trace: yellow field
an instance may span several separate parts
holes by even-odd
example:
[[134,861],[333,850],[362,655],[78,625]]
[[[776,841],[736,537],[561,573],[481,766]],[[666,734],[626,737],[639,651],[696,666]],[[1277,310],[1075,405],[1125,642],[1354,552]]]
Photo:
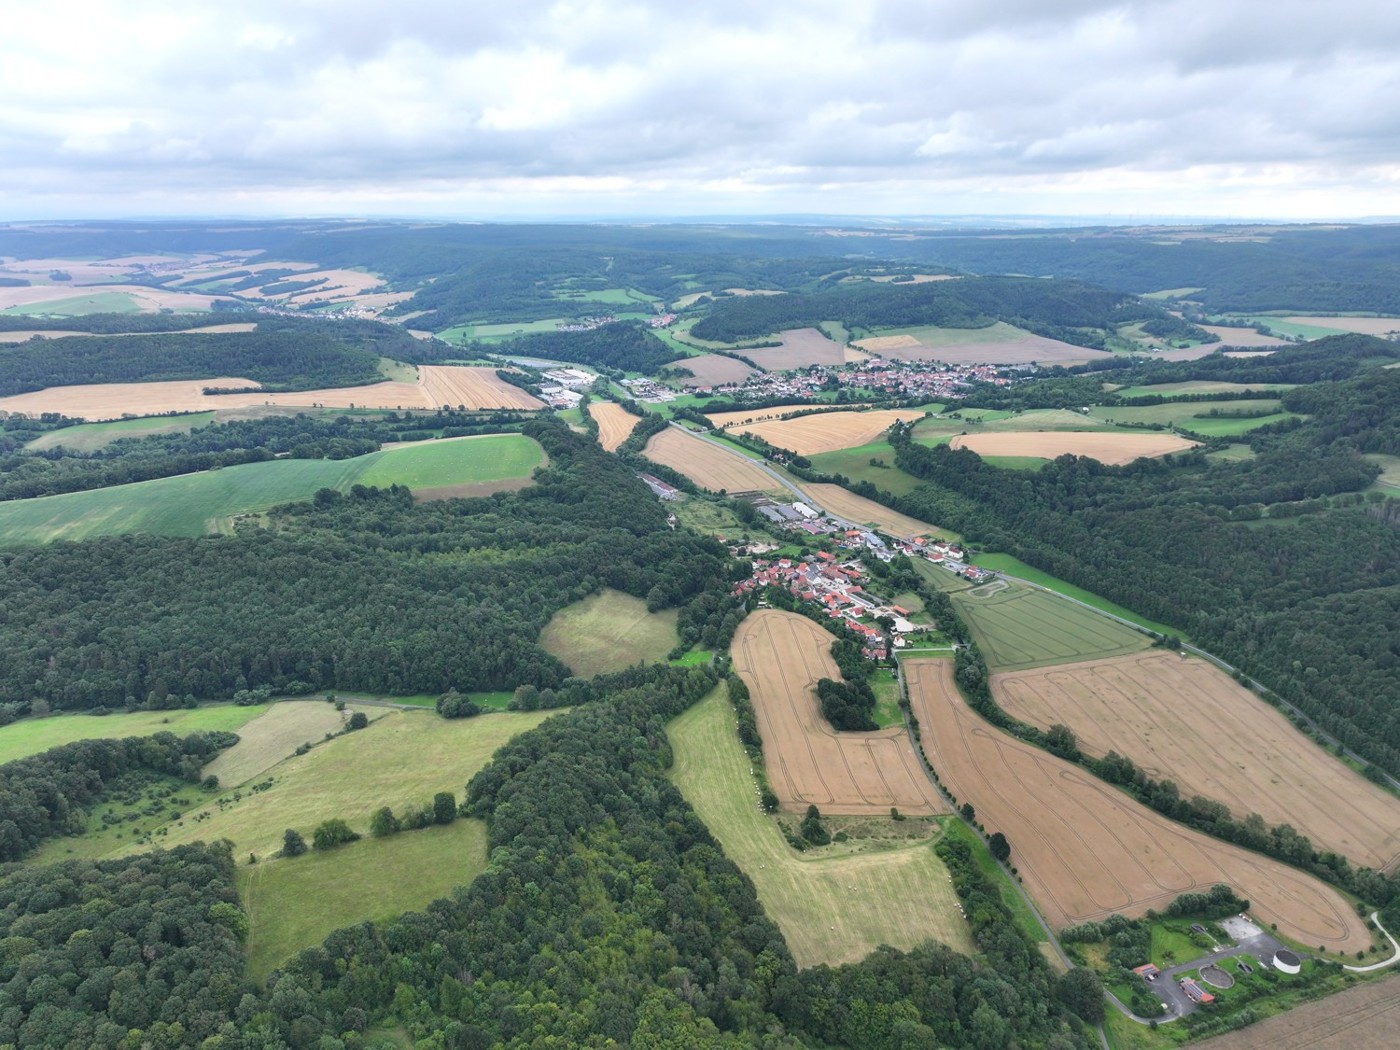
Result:
[[909,829],[910,840],[886,839],[889,848],[874,850],[855,839],[801,855],[788,847],[774,819],[760,812],[749,762],[735,733],[732,709],[719,689],[671,723],[667,730],[676,758],[670,776],[730,856],[752,880],[765,911],[779,925],[799,967],[857,961],[882,943],[906,950],[932,938],[967,953],[974,950],[945,869],[933,851],[926,822],[911,820],[888,827]]
[[588,412],[599,425],[599,442],[606,451],[614,451],[625,441],[637,424],[641,421],[639,417],[628,412],[615,402],[599,400],[589,402]]
[[838,485],[821,483],[806,483],[803,487],[813,498],[821,509],[848,520],[875,527],[889,534],[900,538],[911,539],[917,536],[958,539],[958,534],[894,511],[876,502],[855,494]]
[[827,412],[793,419],[781,419],[731,427],[733,431],[760,437],[775,446],[806,456],[856,447],[873,442],[895,422],[921,419],[924,413],[915,409],[885,409],[862,412],[848,411]]
[[1165,906],[1181,894],[1226,882],[1252,903],[1251,913],[1264,923],[1277,923],[1279,933],[1300,943],[1346,954],[1371,947],[1373,937],[1340,892],[1285,864],[1184,828],[1074,766],[995,729],[969,708],[954,685],[950,661],[910,660],[903,664],[914,716],[919,720],[925,754],[957,801],[972,803],[987,831],[1002,831],[1012,847],[1011,860],[1050,924],[1057,929],[1117,913],[1135,917]]
[[1283,715],[1207,662],[1156,650],[1122,657],[992,676],[993,694],[1008,714],[1044,728],[1058,722],[1072,728],[1085,752],[1098,756],[1113,750],[1134,760],[1152,779],[1176,781],[1184,798],[1198,794],[1227,805],[1237,820],[1258,812],[1269,825],[1289,823],[1320,848],[1347,856],[1355,865],[1388,870],[1400,857],[1400,801],[1300,735]]
[[644,452],[647,458],[679,471],[701,487],[717,492],[766,491],[783,491],[781,484],[747,458],[712,442],[670,427],[649,440]]
[[969,448],[983,456],[1034,457],[1053,459],[1061,455],[1071,454],[1095,459],[1107,465],[1122,465],[1141,457],[1156,457],[1195,447],[1195,443],[1170,433],[1089,432],[1047,431],[1043,432],[1000,432],[971,434],[955,436],[950,443],[953,448]]
[[810,402],[761,408],[745,409],[724,412],[706,413],[706,417],[715,428],[725,428],[738,424],[753,423],[769,420],[781,419],[796,412],[809,411],[817,406]]
[[204,388],[245,388],[259,385],[246,378],[230,377],[143,383],[92,384],[55,387],[0,399],[0,410],[33,414],[56,411],[70,417],[97,420],[115,419],[127,414],[141,416],[161,413],[275,406],[402,409],[432,409],[462,405],[469,409],[497,408],[531,410],[542,408],[542,403],[524,391],[500,380],[494,369],[485,367],[421,365],[417,383],[392,381],[362,386],[283,393],[204,394]]

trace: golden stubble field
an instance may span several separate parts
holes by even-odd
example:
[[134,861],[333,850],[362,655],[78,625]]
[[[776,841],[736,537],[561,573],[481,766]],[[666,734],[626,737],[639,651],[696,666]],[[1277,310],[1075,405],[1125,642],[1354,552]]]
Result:
[[822,509],[847,520],[873,526],[889,534],[900,538],[929,537],[957,538],[957,534],[929,523],[902,514],[874,501],[855,494],[839,485],[824,483],[806,483],[803,487]]
[[855,346],[884,358],[907,361],[932,360],[952,365],[967,364],[1061,364],[1082,363],[1112,357],[1108,352],[1081,347],[1028,333],[1020,332],[999,340],[988,340],[979,336],[978,330],[972,330],[965,342],[954,338],[932,345],[920,341],[917,337],[907,334],[876,336],[858,340]]
[[1347,954],[1371,947],[1372,938],[1364,922],[1341,894],[1314,878],[1274,860],[1210,838],[1173,823],[1074,766],[996,730],[971,710],[956,689],[949,661],[911,660],[903,664],[914,716],[919,720],[926,755],[959,803],[971,802],[987,830],[1004,832],[1012,848],[1011,860],[1049,923],[1057,929],[1117,913],[1132,917],[1164,907],[1183,892],[1208,890],[1214,883],[1227,883],[1252,902],[1251,913],[1264,923],[1276,923],[1279,934],[1305,944]]
[[247,378],[231,377],[139,383],[92,384],[55,387],[0,399],[0,411],[34,414],[52,412],[94,421],[165,413],[250,408],[265,406],[403,409],[431,410],[443,406],[473,409],[498,408],[530,410],[542,408],[542,403],[523,390],[502,381],[492,368],[485,367],[420,365],[418,382],[389,381],[363,386],[280,393],[260,392],[213,395],[204,393],[204,388],[244,388],[258,385]]
[[672,426],[648,440],[644,453],[647,458],[678,471],[703,488],[730,493],[749,491],[784,491],[780,483],[753,462],[736,452],[732,452],[708,440],[691,435]]
[[1196,443],[1169,433],[1156,433],[1046,431],[1042,432],[999,432],[968,434],[953,437],[950,443],[953,448],[968,448],[982,456],[1035,457],[1050,459],[1066,454],[1089,457],[1108,465],[1123,465],[1141,457],[1156,457],[1196,447]]
[[859,446],[873,442],[896,421],[920,420],[925,413],[917,409],[879,409],[868,411],[834,411],[788,419],[771,420],[731,427],[733,431],[760,437],[776,447],[787,449],[805,457]]
[[911,816],[948,812],[923,770],[903,727],[869,732],[836,732],[822,716],[814,687],[820,678],[842,679],[829,650],[835,637],[813,621],[797,614],[775,609],[760,609],[749,615],[736,633],[731,648],[735,668],[749,688],[763,745],[765,764],[772,789],[786,809],[800,813],[813,803],[824,813],[848,815],[888,815],[892,806]]
[[641,421],[639,417],[628,412],[615,402],[599,400],[589,402],[588,411],[592,418],[598,423],[600,444],[608,452],[614,451],[625,441],[637,424]]
[[1400,858],[1400,801],[1303,737],[1284,716],[1207,662],[1155,650],[1123,657],[993,675],[992,694],[1008,714],[1044,728],[1058,722],[1072,728],[1085,752],[1099,756],[1112,750],[1130,758],[1153,779],[1176,781],[1184,797],[1201,795],[1227,805],[1237,820],[1257,812],[1269,825],[1289,823],[1318,847],[1345,855],[1356,865],[1390,870]]

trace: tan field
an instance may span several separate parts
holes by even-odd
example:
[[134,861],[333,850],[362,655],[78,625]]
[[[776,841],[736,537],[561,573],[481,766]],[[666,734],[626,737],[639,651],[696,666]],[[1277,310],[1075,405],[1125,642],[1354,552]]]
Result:
[[468,409],[501,408],[530,410],[541,408],[543,404],[524,391],[500,380],[491,367],[421,365],[417,383],[389,381],[370,385],[284,393],[204,394],[204,388],[255,388],[258,384],[246,378],[232,377],[141,383],[92,384],[56,387],[0,399],[0,411],[28,413],[59,412],[70,417],[103,421],[129,415],[143,416],[163,413],[277,406],[347,408],[421,409],[465,405]]
[[[35,337],[51,339],[69,337],[89,337],[96,333],[64,330],[34,330],[6,331],[0,332],[0,343],[21,343]],[[218,334],[239,333],[253,331],[256,327],[256,322],[241,322],[206,326],[198,328],[183,329],[161,334]],[[101,333],[105,335],[130,335],[142,333]]]
[[706,413],[707,418],[716,428],[723,428],[738,424],[780,419],[797,412],[807,411],[820,406],[809,402],[763,408],[744,409],[726,412]]
[[1153,779],[1176,781],[1184,797],[1200,795],[1227,805],[1237,820],[1258,812],[1269,825],[1289,823],[1318,847],[1344,855],[1356,865],[1389,870],[1400,857],[1400,801],[1303,737],[1286,718],[1209,663],[1157,650],[1123,657],[995,675],[991,686],[999,704],[1011,715],[1044,728],[1058,721],[1074,731],[1085,751],[1098,756],[1112,750],[1130,758]]
[[614,451],[627,439],[641,418],[628,412],[615,402],[598,400],[589,402],[588,411],[599,427],[599,442],[606,451]]
[[679,380],[683,386],[692,387],[715,386],[742,383],[744,379],[757,373],[741,361],[720,354],[704,354],[671,361],[664,367],[673,368],[683,368],[693,373],[693,377],[685,377]]
[[162,309],[190,311],[208,311],[214,301],[230,301],[223,296],[138,285],[112,284],[80,284],[73,281],[60,284],[9,288],[0,288],[0,309],[22,306],[31,306],[93,296],[125,295],[143,312],[157,312]]
[[991,341],[977,335],[980,330],[973,330],[966,341],[951,340],[933,345],[924,343],[911,334],[879,336],[858,340],[856,346],[885,358],[908,361],[935,360],[950,364],[1026,364],[1034,362],[1045,364],[1083,363],[1113,356],[1107,352],[1081,347],[1017,330],[1003,339]]
[[820,678],[842,679],[829,650],[835,636],[803,615],[767,608],[748,615],[736,633],[731,646],[735,668],[750,689],[771,787],[786,809],[800,813],[813,803],[824,813],[848,815],[888,815],[892,806],[912,816],[948,812],[924,771],[902,727],[872,732],[836,732],[822,716],[814,687]]
[[[1256,347],[1273,347],[1287,345],[1287,341],[1276,337],[1263,334],[1247,327],[1235,327],[1200,325],[1206,332],[1219,336],[1221,343],[1211,344],[1209,350],[1217,349],[1221,346]],[[1289,320],[1302,321],[1296,318]]]
[[956,800],[974,804],[979,822],[1006,835],[1024,884],[1055,929],[1117,913],[1133,917],[1164,908],[1181,893],[1205,891],[1215,883],[1227,883],[1252,902],[1251,913],[1263,923],[1276,923],[1280,934],[1305,944],[1347,954],[1371,947],[1372,939],[1363,921],[1339,893],[1314,878],[1274,860],[1210,838],[1177,825],[1078,768],[994,729],[969,708],[954,686],[950,661],[912,660],[903,664],[914,716],[919,720],[926,755]]
[[895,422],[921,419],[925,413],[916,409],[884,409],[863,412],[849,411],[834,411],[793,419],[773,420],[730,428],[737,432],[755,435],[778,447],[806,456],[846,449],[873,442]]
[[1396,1030],[1390,1026],[1400,1023],[1400,979],[1393,975],[1344,990],[1319,1001],[1305,1003],[1242,1029],[1195,1044],[1196,1050],[1392,1050],[1396,1043]]
[[749,357],[765,370],[778,371],[800,368],[816,364],[839,365],[845,361],[844,347],[829,338],[817,328],[789,329],[778,334],[781,346],[743,351],[744,356]]
[[1314,326],[1383,337],[1400,332],[1400,318],[1389,317],[1297,316],[1284,318],[1285,322]]
[[1095,459],[1107,465],[1123,465],[1141,457],[1156,457],[1195,447],[1195,442],[1167,433],[1089,432],[1048,431],[1013,433],[982,433],[954,436],[950,443],[953,448],[969,448],[982,456],[1014,456],[1053,459],[1066,453]]
[[836,484],[808,483],[803,486],[822,509],[848,520],[873,526],[893,536],[908,539],[918,536],[929,537],[956,537],[956,533],[899,513],[876,502],[855,494]]
[[290,756],[304,743],[319,743],[326,734],[341,731],[353,710],[363,710],[371,720],[387,713],[385,708],[347,706],[345,711],[337,711],[333,704],[323,701],[304,700],[279,702],[237,730],[240,742],[222,753],[201,771],[204,776],[217,775],[221,788],[229,789],[246,783]]
[[676,470],[690,478],[695,484],[715,492],[783,491],[781,484],[752,461],[736,452],[732,452],[714,443],[670,427],[650,439],[644,451],[647,458]]

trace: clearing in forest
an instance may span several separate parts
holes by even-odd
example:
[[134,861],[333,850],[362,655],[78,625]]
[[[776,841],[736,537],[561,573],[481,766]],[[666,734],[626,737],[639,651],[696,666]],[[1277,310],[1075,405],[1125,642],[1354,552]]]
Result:
[[772,420],[732,427],[733,431],[761,438],[774,446],[807,456],[868,444],[876,440],[896,422],[922,419],[924,412],[920,409],[877,409],[866,411],[834,411],[788,419]]
[[650,439],[643,452],[647,458],[678,471],[699,486],[711,491],[733,493],[746,491],[787,492],[782,484],[753,461],[712,441],[689,434],[675,427],[669,427]]
[[1200,795],[1226,805],[1237,821],[1257,812],[1268,825],[1290,824],[1319,848],[1347,856],[1355,866],[1389,870],[1400,856],[1400,801],[1301,735],[1283,715],[1208,662],[1155,649],[1131,656],[993,676],[992,690],[999,703],[1010,715],[1043,728],[1059,722],[1073,730],[1085,752],[1098,756],[1112,750],[1131,759],[1153,779],[1176,781],[1183,797]]
[[730,856],[753,882],[765,911],[778,925],[800,967],[858,961],[882,943],[907,950],[930,938],[967,953],[974,950],[945,868],[933,850],[926,821],[888,822],[892,832],[907,828],[911,839],[881,839],[884,849],[856,839],[800,855],[787,844],[774,819],[761,812],[749,760],[734,730],[734,711],[719,689],[667,726],[675,757],[670,776]]
[[999,457],[1032,457],[1051,459],[1067,454],[1088,457],[1109,465],[1123,465],[1141,457],[1156,457],[1196,447],[1196,443],[1171,433],[1137,433],[1122,431],[1073,432],[1069,431],[1031,432],[980,432],[955,436],[950,441],[952,448],[968,448],[982,456]]
[[678,381],[685,387],[707,387],[741,383],[751,375],[757,374],[754,369],[734,358],[719,354],[704,354],[679,359],[668,363],[663,367],[670,369],[683,369],[693,374],[688,377],[681,377]]
[[303,743],[320,741],[329,733],[340,732],[354,710],[362,710],[371,721],[381,716],[389,709],[369,706],[358,708],[350,704],[345,711],[337,711],[333,704],[325,701],[301,700],[280,702],[271,706],[261,715],[238,729],[239,742],[219,755],[201,771],[203,776],[217,776],[220,788],[229,789],[238,787],[294,754]]
[[803,487],[823,510],[847,520],[874,527],[895,537],[909,539],[916,537],[939,538],[956,541],[961,538],[957,533],[900,513],[870,499],[857,495],[838,485],[823,483],[807,483]]
[[616,402],[601,400],[594,400],[589,403],[587,410],[599,427],[599,440],[602,447],[609,452],[615,451],[627,438],[641,419],[626,410]]
[[1265,924],[1276,923],[1280,934],[1303,944],[1347,954],[1372,947],[1365,921],[1339,892],[1294,868],[1177,825],[1078,768],[993,728],[967,706],[955,686],[950,661],[910,660],[903,663],[914,717],[920,723],[925,754],[957,801],[974,805],[978,821],[991,832],[1003,832],[1011,847],[1011,861],[1054,930],[1117,913],[1133,917],[1164,908],[1181,893],[1206,891],[1215,883],[1226,883],[1252,902],[1251,913]]
[[871,732],[836,732],[822,715],[814,687],[821,677],[841,681],[841,674],[829,652],[835,636],[800,614],[773,609],[760,609],[750,614],[739,627],[731,645],[734,667],[750,690],[771,787],[786,810],[802,813],[812,803],[824,813],[852,815],[888,815],[892,806],[909,815],[927,815],[948,812],[920,764],[903,727]]
[[767,371],[782,371],[807,367],[813,365],[841,365],[845,359],[845,348],[814,327],[781,331],[778,335],[780,346],[748,350],[743,354]]
[[149,736],[161,732],[170,732],[180,736],[203,731],[242,732],[241,727],[269,710],[267,704],[239,707],[228,703],[188,709],[111,714],[107,715],[69,714],[25,718],[0,728],[0,765],[80,740]]
[[1004,322],[998,322],[983,329],[953,329],[928,326],[892,331],[857,341],[856,346],[880,357],[899,360],[935,360],[950,364],[1026,364],[1034,362],[1045,364],[1081,363],[1111,357],[1107,352],[1081,347],[1029,333]]
[[649,612],[645,601],[616,590],[605,589],[556,612],[540,635],[540,645],[567,665],[574,674],[584,677],[623,670],[640,662],[662,662],[679,641],[676,629],[678,609]]
[[77,452],[91,452],[100,449],[121,438],[138,438],[160,434],[183,433],[206,426],[214,420],[216,414],[211,411],[168,417],[149,417],[100,423],[80,424],[45,433],[26,445],[28,451],[41,451],[61,446]]
[[984,659],[993,671],[1008,671],[1129,654],[1147,648],[1152,642],[1146,635],[1052,594],[1014,583],[1002,586],[992,583],[962,591],[955,597],[958,611],[967,621]]

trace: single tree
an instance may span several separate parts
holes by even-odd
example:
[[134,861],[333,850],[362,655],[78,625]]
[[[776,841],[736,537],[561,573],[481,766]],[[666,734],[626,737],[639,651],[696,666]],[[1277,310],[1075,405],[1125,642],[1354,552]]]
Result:
[[284,842],[281,853],[285,857],[294,857],[304,854],[307,850],[307,846],[301,834],[294,829],[288,828],[284,834]]
[[993,833],[988,840],[990,852],[995,859],[1003,863],[1007,862],[1011,854],[1011,848],[1004,834],[998,831]]
[[433,804],[433,822],[439,824],[451,824],[456,817],[457,811],[455,798],[452,792],[440,792],[434,795]]

